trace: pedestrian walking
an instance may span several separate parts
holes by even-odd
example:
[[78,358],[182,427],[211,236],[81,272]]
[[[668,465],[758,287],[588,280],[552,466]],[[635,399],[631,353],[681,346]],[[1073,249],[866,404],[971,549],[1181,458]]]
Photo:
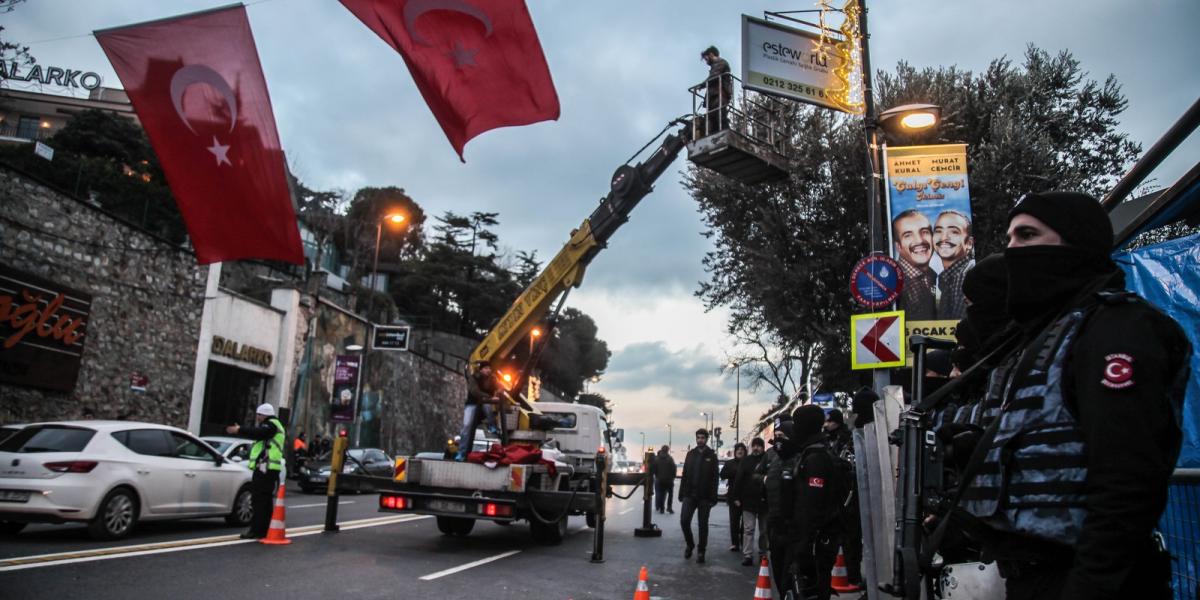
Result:
[[735,445],[733,458],[725,462],[720,471],[720,479],[726,481],[726,500],[729,516],[729,526],[731,537],[731,543],[729,550],[735,552],[741,550],[741,540],[743,531],[742,518],[742,510],[738,504],[732,500],[729,492],[738,471],[739,466],[747,455],[747,449],[744,443],[739,442]]
[[286,440],[286,431],[283,424],[275,415],[275,409],[271,404],[263,403],[256,410],[254,426],[244,427],[238,424],[227,426],[225,431],[231,435],[240,435],[256,441],[250,448],[249,465],[252,471],[251,489],[252,497],[252,518],[249,530],[239,535],[243,539],[260,539],[267,535],[271,519],[273,500],[283,467],[283,459]]
[[676,464],[670,453],[669,446],[663,445],[655,456],[654,464],[655,482],[655,508],[661,515],[665,510],[674,513],[672,506],[674,482],[676,477]]
[[[717,503],[718,479],[718,460],[714,451],[707,446],[708,436],[707,429],[698,429],[695,434],[696,446],[690,450],[685,457],[683,473],[680,485],[681,515],[680,521],[686,544],[685,558],[691,558],[693,550],[697,550],[697,563],[704,563],[708,536],[708,521],[711,508]],[[698,514],[698,549],[691,528],[693,516]]]
[[305,433],[301,430],[293,441],[291,452],[291,459],[288,463],[289,472],[291,477],[296,477],[300,469],[306,461],[308,452],[307,443],[305,437]]
[[[750,452],[739,464],[734,480],[727,493],[727,502],[732,502],[741,510],[742,536],[740,546],[743,556],[742,564],[747,566],[756,564],[754,554],[756,547],[760,558],[768,553],[764,491],[762,476],[756,476],[757,468],[765,456],[765,444],[763,439],[755,438],[751,441]],[[758,544],[755,543],[756,530],[758,534]]]
[[1007,310],[1020,329],[1022,349],[996,369],[1006,369],[1001,415],[980,441],[982,461],[963,496],[962,508],[978,521],[984,553],[996,558],[1010,599],[1170,598],[1171,559],[1152,535],[1167,501],[1167,487],[1181,447],[1180,412],[1192,349],[1175,321],[1124,288],[1124,276],[1110,258],[1114,239],[1108,216],[1094,198],[1080,193],[1054,192],[1025,195],[1009,213],[1008,244],[1003,256],[1008,276]]

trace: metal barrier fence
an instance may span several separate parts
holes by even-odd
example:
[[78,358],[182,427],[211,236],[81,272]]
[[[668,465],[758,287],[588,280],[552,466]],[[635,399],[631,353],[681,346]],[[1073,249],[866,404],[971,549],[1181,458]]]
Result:
[[1200,600],[1200,469],[1177,469],[1172,477],[1167,506],[1159,524],[1166,546],[1172,557],[1172,584],[1175,600]]

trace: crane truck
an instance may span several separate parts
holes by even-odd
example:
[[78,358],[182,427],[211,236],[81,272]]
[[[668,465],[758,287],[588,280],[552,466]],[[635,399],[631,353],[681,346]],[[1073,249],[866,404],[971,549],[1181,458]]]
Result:
[[[444,534],[466,536],[480,519],[505,524],[526,520],[536,541],[556,545],[566,536],[568,516],[584,514],[590,527],[603,519],[603,504],[608,485],[622,474],[610,473],[612,447],[621,437],[608,429],[602,410],[583,404],[536,402],[521,393],[536,352],[521,365],[509,365],[511,353],[540,323],[552,326],[570,291],[581,284],[586,269],[660,177],[692,139],[691,117],[682,117],[671,122],[663,132],[677,126],[643,162],[618,166],[612,177],[609,192],[580,226],[572,231],[569,240],[473,350],[468,369],[483,361],[504,368],[511,378],[502,387],[500,408],[500,442],[541,449],[550,464],[516,464],[499,466],[449,460],[436,453],[397,457],[393,481],[371,481],[380,494],[379,511],[435,515],[438,527]],[[638,472],[630,477],[630,484],[642,476]]]

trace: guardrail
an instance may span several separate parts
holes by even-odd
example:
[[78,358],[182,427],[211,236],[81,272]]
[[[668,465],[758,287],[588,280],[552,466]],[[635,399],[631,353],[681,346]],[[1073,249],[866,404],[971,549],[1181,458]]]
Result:
[[1200,469],[1177,469],[1171,479],[1167,507],[1158,525],[1172,558],[1172,585],[1175,600],[1194,600],[1200,597]]

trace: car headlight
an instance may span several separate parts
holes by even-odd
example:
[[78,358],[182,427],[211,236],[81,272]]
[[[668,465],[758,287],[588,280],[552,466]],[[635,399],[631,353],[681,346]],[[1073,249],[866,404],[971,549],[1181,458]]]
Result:
[[343,467],[342,472],[348,474],[352,474],[358,470],[357,466],[352,464],[345,464]]

